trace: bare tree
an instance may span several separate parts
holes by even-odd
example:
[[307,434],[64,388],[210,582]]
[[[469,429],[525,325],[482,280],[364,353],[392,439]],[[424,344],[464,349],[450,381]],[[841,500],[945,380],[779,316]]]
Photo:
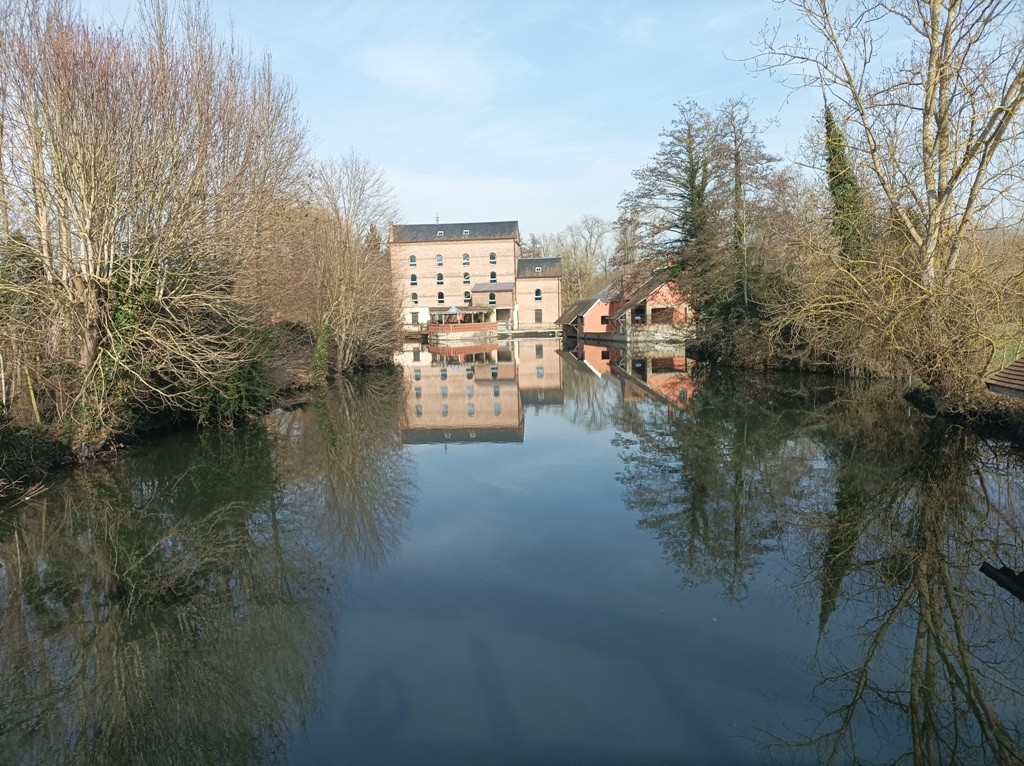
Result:
[[386,363],[392,359],[400,333],[400,302],[390,275],[390,263],[384,251],[384,232],[398,214],[392,192],[380,167],[351,153],[340,160],[329,160],[317,165],[312,174],[310,192],[315,208],[321,211],[311,233],[314,314],[313,321],[321,351],[329,338],[337,354],[336,366],[340,371],[356,366]]
[[612,251],[608,240],[613,228],[610,222],[597,216],[585,215],[558,233],[542,235],[538,238],[531,237],[537,256],[562,258],[562,306],[568,306],[592,293],[600,281],[608,277],[612,270]]
[[[1020,290],[986,257],[980,230],[1019,224],[1023,210],[1020,202],[1022,121],[1020,111],[1024,101],[1024,33],[1019,5],[996,0],[858,0],[840,5],[824,0],[790,0],[810,34],[792,43],[781,42],[771,29],[764,35],[760,64],[799,86],[821,88],[842,119],[848,151],[885,217],[879,223],[890,235],[873,243],[876,271],[822,276],[832,287],[817,293],[819,317],[832,313],[841,324],[865,323],[891,358],[890,372],[919,377],[958,407],[971,400],[992,350],[991,334],[1001,325],[1021,326],[1004,308],[1020,304],[1007,293]],[[829,353],[842,350],[832,341],[824,347]]]
[[185,3],[173,14],[161,0],[143,4],[136,27],[95,27],[63,0],[40,0],[16,4],[2,22],[4,43],[0,59],[5,214],[10,219],[12,256],[32,263],[33,278],[3,283],[3,291],[18,294],[22,331],[4,341],[29,380],[47,378],[50,414],[59,420],[74,420],[83,438],[119,428],[141,409],[178,409],[213,417],[243,409],[251,366],[258,362],[253,311],[237,288],[238,278],[264,255],[263,223],[288,189],[295,188],[304,154],[304,127],[296,116],[292,91],[274,77],[267,59],[257,60],[215,32],[201,3]]

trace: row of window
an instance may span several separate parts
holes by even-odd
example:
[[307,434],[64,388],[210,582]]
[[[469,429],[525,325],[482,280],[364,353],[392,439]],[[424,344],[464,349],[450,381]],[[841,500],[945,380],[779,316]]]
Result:
[[[437,305],[444,305],[446,301],[446,297],[444,292],[438,292],[436,295]],[[414,292],[410,296],[411,304],[415,306],[419,305],[420,295]],[[535,323],[542,323],[543,309],[535,309]],[[492,292],[488,294],[488,306],[496,306],[496,294]],[[472,297],[470,292],[463,292],[463,303],[470,306]],[[536,296],[536,300],[540,300],[540,296]]]
[[[471,403],[467,405],[467,415],[471,417],[475,415],[475,406]],[[441,415],[445,417],[449,416],[449,408],[447,404],[443,404],[441,407]],[[417,417],[421,417],[423,414],[423,409],[422,405],[415,405],[415,413]],[[501,414],[501,406],[499,403],[495,403],[493,407],[493,412],[496,416]]]
[[[475,390],[473,385],[467,385],[466,395],[469,399],[475,397]],[[443,384],[440,388],[440,394],[441,398],[448,398],[448,386]],[[414,395],[417,399],[422,398],[422,389],[419,385],[414,388]],[[492,389],[493,396],[496,398],[500,396],[500,385],[494,385]],[[543,368],[536,368],[542,372],[538,372],[538,377],[543,377]]]
[[[411,269],[417,266],[417,257],[414,255],[409,255],[409,265]],[[462,253],[462,265],[470,265],[470,255],[467,253]],[[488,262],[496,265],[497,259],[496,253],[490,252],[488,256]],[[435,263],[439,266],[443,265],[443,255],[438,253],[435,257]]]
[[[436,284],[440,285],[444,285],[444,274],[440,272],[436,274]],[[462,274],[462,280],[463,284],[471,284],[471,279],[470,274],[467,272]],[[418,278],[416,274],[410,274],[410,286],[418,286]],[[497,273],[493,271],[489,275],[489,283],[493,284],[497,282]]]
[[[541,301],[543,296],[542,289],[538,288],[534,290],[534,299],[537,301]],[[436,285],[444,285],[444,279],[443,275],[439,273],[436,277]],[[411,275],[410,282],[410,286],[418,286],[416,275]],[[496,284],[496,276],[494,272],[491,272],[489,283]],[[469,274],[465,274],[463,280],[463,284],[470,284]],[[467,291],[464,295],[470,295]],[[415,296],[416,292],[411,295]]]
[[[466,369],[466,380],[472,380],[475,378],[475,369],[471,367]],[[448,369],[443,366],[440,370],[440,379],[443,381],[448,379]],[[421,378],[421,372],[420,368],[414,368],[413,373],[414,380],[419,381]],[[497,366],[491,366],[490,373],[492,378],[497,378],[499,371]],[[494,395],[499,396],[499,389],[496,384],[494,387]]]
[[[439,291],[436,296],[437,300],[437,305],[444,305],[446,301],[446,297],[444,292]],[[414,291],[410,296],[411,305],[419,305],[420,295]],[[488,306],[496,306],[496,294],[492,292],[488,294]],[[467,305],[471,304],[471,293],[467,291],[463,293],[463,303]]]

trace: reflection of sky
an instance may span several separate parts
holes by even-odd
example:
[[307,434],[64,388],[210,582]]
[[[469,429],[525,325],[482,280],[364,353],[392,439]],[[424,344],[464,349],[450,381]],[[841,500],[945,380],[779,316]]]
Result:
[[773,592],[778,562],[766,560],[768,575],[752,583],[743,605],[723,604],[720,585],[686,589],[653,534],[636,528],[637,517],[623,506],[615,431],[586,432],[568,425],[557,408],[527,410],[523,444],[418,445],[405,448],[416,464],[415,506],[399,554],[373,574],[355,574],[348,587],[337,652],[330,666],[323,720],[310,724],[309,743],[297,760],[328,763],[343,753],[362,763],[488,763],[500,756],[513,762],[618,763],[717,763],[757,761],[757,732],[781,719],[809,720],[819,713],[804,703],[809,683],[792,658],[810,654],[816,635],[812,620],[801,620]]

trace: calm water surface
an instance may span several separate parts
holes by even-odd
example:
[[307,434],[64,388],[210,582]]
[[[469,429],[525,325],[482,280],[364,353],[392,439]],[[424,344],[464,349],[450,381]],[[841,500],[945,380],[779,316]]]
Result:
[[806,377],[716,377],[671,354],[637,359],[595,347],[563,352],[553,340],[512,345],[404,350],[400,369],[343,382],[305,408],[272,414],[262,426],[219,433],[177,434],[76,474],[28,501],[0,511],[0,763],[149,764],[1021,764],[1024,751],[1022,635],[1024,605],[977,570],[982,561],[1024,569],[1024,460],[1018,450],[916,414],[891,390]]

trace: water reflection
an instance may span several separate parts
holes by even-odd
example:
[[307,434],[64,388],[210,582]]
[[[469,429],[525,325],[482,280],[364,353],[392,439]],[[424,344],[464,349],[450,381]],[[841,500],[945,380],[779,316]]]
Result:
[[780,556],[796,575],[793,596],[800,601],[815,600],[820,641],[810,665],[819,678],[813,695],[822,717],[812,734],[788,737],[776,730],[767,735],[775,757],[811,758],[813,763],[1020,764],[1023,746],[1019,700],[1024,691],[1019,605],[977,572],[982,560],[1019,560],[1024,540],[1024,488],[1019,457],[1003,454],[972,432],[925,417],[907,407],[894,387],[838,387],[831,381],[801,378],[779,387],[778,378],[758,380],[717,379],[707,383],[687,411],[624,408],[618,423],[626,504],[641,517],[640,526],[652,530],[688,585],[718,583],[729,600],[741,601],[770,556]]
[[1020,559],[1024,524],[1020,511],[1024,497],[1019,459],[1001,456],[995,446],[968,430],[906,413],[895,398],[879,401],[877,388],[846,399],[829,419],[827,433],[835,473],[834,500],[819,513],[801,514],[798,527],[818,563],[807,573],[820,581],[819,648],[815,666],[824,683],[818,690],[825,717],[818,733],[804,742],[824,763],[847,762],[864,751],[864,731],[904,735],[905,751],[889,757],[888,762],[1021,764],[1024,760],[1019,700],[1024,692],[1019,605],[978,573],[983,560]]
[[[0,763],[260,763],[291,760],[381,762],[575,761],[982,764],[1020,764],[1024,745],[1019,697],[1024,691],[1020,603],[977,570],[980,563],[1024,567],[1024,471],[1019,450],[920,414],[904,404],[897,389],[802,376],[730,376],[699,371],[680,351],[642,352],[533,340],[462,348],[407,347],[400,368],[344,381],[303,408],[271,415],[263,428],[174,437],[72,478],[0,517]],[[455,487],[488,502],[451,502]]]
[[[396,359],[404,372],[406,400],[403,440],[406,444],[488,442],[523,442],[525,409],[558,406],[570,421],[596,431],[613,424],[621,401],[659,401],[673,408],[686,408],[697,388],[693,362],[681,347],[642,351],[574,342],[564,348],[560,339],[539,338],[463,346],[406,345]],[[610,396],[609,380],[619,388],[619,396]]]
[[402,437],[405,444],[488,442],[524,442],[524,409],[562,404],[563,393],[562,361],[558,355],[560,341],[550,338],[540,338],[518,343],[495,343],[466,346],[405,346],[398,359],[405,376],[406,403]]
[[328,592],[349,560],[378,563],[396,547],[408,509],[406,464],[397,456],[398,375],[343,385],[322,398],[317,407],[270,418],[271,427],[171,437],[113,463],[93,465],[18,508],[9,508],[0,515],[0,703],[0,763],[268,763],[284,759],[284,739],[302,724],[311,708],[318,669],[330,632]]
[[290,504],[312,515],[308,522],[319,540],[330,542],[332,558],[369,567],[378,566],[397,550],[408,515],[415,481],[408,456],[401,452],[402,378],[397,369],[374,370],[354,379],[341,379],[332,388],[317,395],[310,406],[275,415],[268,424],[279,436],[274,462],[293,496]]

